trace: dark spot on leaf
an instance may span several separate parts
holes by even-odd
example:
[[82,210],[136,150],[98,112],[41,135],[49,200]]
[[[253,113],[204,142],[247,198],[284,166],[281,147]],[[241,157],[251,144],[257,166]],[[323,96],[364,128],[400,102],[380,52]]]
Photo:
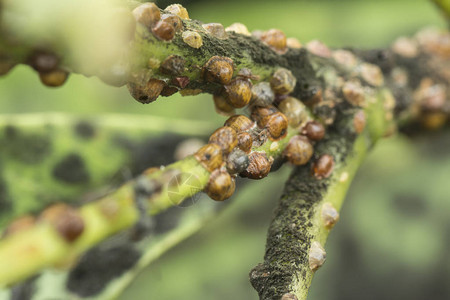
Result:
[[35,282],[38,277],[39,276],[35,276],[15,286],[11,289],[11,295],[10,300],[30,300],[32,299],[34,294],[35,294]]
[[89,181],[89,174],[86,169],[85,164],[82,158],[78,154],[70,153],[54,166],[52,174],[55,178],[59,180],[70,184],[74,184],[85,183]]
[[141,254],[130,245],[123,245],[117,247],[105,249],[93,248],[84,255],[76,267],[70,271],[66,285],[67,285],[67,289],[81,297],[86,297],[93,296],[101,292],[108,284],[112,280],[120,276],[135,265]]
[[39,163],[49,155],[52,147],[50,134],[26,134],[19,132],[16,127],[9,126],[5,128],[5,139],[0,141],[0,147],[4,152],[5,154],[13,159],[29,164]]
[[76,134],[82,138],[86,139],[90,139],[94,137],[96,132],[95,129],[95,128],[92,124],[87,121],[81,121],[76,124],[74,129]]
[[395,195],[392,203],[395,209],[402,214],[406,216],[417,217],[426,214],[426,205],[427,201],[418,195],[410,194]]
[[154,226],[155,224],[154,230],[155,234],[162,234],[176,227],[178,223],[183,211],[186,211],[182,208],[178,207],[172,207],[154,216]]

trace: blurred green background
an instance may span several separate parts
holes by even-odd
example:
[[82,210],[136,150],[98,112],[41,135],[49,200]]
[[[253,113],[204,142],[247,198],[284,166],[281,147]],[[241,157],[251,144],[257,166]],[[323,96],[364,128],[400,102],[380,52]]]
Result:
[[[309,299],[450,299],[450,216],[450,135],[432,135],[412,139],[402,136],[394,137],[381,142],[371,154],[358,174],[343,208],[340,221],[333,231],[326,247],[328,253],[327,264],[316,274]],[[231,207],[199,233],[170,251],[144,271],[119,299],[197,299],[258,299],[248,280],[248,271],[263,258],[266,232],[278,197],[289,172],[289,167],[285,167],[262,182],[252,182],[241,189]],[[446,26],[434,6],[425,0],[303,1],[183,1],[191,17],[206,22],[220,22],[226,26],[234,22],[243,22],[250,30],[280,28],[289,36],[297,37],[302,43],[317,38],[331,46],[384,47],[397,36],[410,34],[427,25]],[[63,88],[51,89],[40,84],[38,76],[30,68],[19,66],[0,80],[0,109],[4,114],[13,113],[58,111],[91,115],[117,112],[211,121],[219,127],[225,118],[215,114],[211,96],[182,97],[177,94],[169,98],[161,98],[149,105],[143,105],[133,100],[126,89],[107,86],[97,79],[72,74]],[[174,2],[166,1],[161,7]]]

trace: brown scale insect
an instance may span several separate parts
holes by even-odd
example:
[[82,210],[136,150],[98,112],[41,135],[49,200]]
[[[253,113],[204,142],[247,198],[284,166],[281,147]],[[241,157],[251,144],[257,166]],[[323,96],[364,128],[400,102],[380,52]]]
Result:
[[2,238],[3,237],[4,237],[15,234],[16,233],[21,232],[30,228],[34,225],[36,221],[35,217],[30,215],[26,215],[18,218],[11,222],[6,228],[3,232]]
[[200,34],[196,32],[192,31],[184,31],[182,34],[183,41],[188,45],[193,48],[197,49],[201,47],[203,44],[203,40]]
[[373,86],[378,87],[382,86],[384,83],[384,78],[383,74],[381,70],[378,66],[372,64],[366,63],[362,63],[359,68],[360,74],[364,81]]
[[366,119],[365,112],[362,110],[358,110],[360,111],[356,112],[353,118],[353,125],[356,133],[360,134],[364,129],[366,124]]
[[275,98],[274,92],[273,92],[271,88],[270,83],[266,82],[262,82],[257,84],[252,87],[252,105],[260,106],[264,107],[270,105],[274,102]]
[[327,202],[322,205],[321,214],[322,219],[326,228],[329,229],[333,228],[336,223],[338,222],[339,218],[339,214],[338,212],[330,202]]
[[282,138],[287,134],[288,122],[287,118],[279,111],[263,118],[261,122],[262,127],[263,126],[268,130],[269,134],[269,138],[272,140],[278,140]]
[[267,157],[265,153],[256,152],[252,152],[249,156],[249,164],[246,170],[239,174],[243,177],[246,177],[252,179],[261,179],[267,176],[270,171],[271,167],[271,164]]
[[316,121],[311,121],[306,124],[306,125],[302,133],[307,136],[310,140],[317,141],[321,140],[324,137],[325,133],[325,127],[320,122]]
[[225,85],[225,90],[228,96],[228,100],[233,107],[237,108],[241,108],[245,106],[250,102],[252,95],[252,85],[250,81],[246,79],[237,78],[227,85]]
[[55,54],[49,52],[41,51],[35,51],[27,60],[29,65],[35,70],[40,73],[46,73],[50,72],[54,70],[58,67],[60,60]]
[[330,49],[324,44],[321,41],[317,40],[313,40],[309,42],[308,42],[306,46],[307,50],[311,52],[312,54],[326,58],[332,57],[331,56],[332,54]]
[[186,8],[179,4],[173,4],[168,6],[164,9],[164,10],[174,15],[176,15],[182,19],[189,20],[189,16],[188,12]]
[[317,87],[312,90],[311,97],[303,101],[307,106],[311,107],[316,105],[322,102],[323,100],[323,93],[321,88],[320,88]]
[[235,190],[235,178],[231,177],[229,173],[224,170],[214,170],[211,174],[207,185],[205,191],[209,197],[216,201],[223,201],[231,197]]
[[171,24],[162,20],[161,20],[156,23],[152,29],[152,33],[160,40],[169,41],[173,39],[175,35],[175,27]]
[[159,8],[153,3],[143,3],[135,8],[132,12],[133,15],[136,21],[144,25],[148,28],[150,29],[151,28],[159,21],[161,17]]
[[364,102],[365,98],[364,93],[364,91],[359,81],[347,81],[342,88],[342,92],[344,96],[345,99],[351,104],[357,106],[361,106]]
[[248,153],[251,151],[253,143],[253,141],[252,137],[249,133],[245,132],[242,132],[237,135],[238,143],[238,148],[247,153]]
[[275,71],[271,78],[270,83],[272,88],[276,94],[281,94],[283,95],[291,93],[294,89],[296,84],[296,79],[290,70],[283,68],[279,68],[279,69]]
[[243,115],[235,115],[231,117],[225,122],[224,126],[228,126],[232,128],[238,133],[249,130],[250,129],[254,126],[254,122],[247,117]]
[[222,84],[229,84],[231,81],[233,75],[234,69],[233,63],[232,59],[227,57],[213,56],[206,62],[203,68],[203,74],[206,81],[210,82],[214,82]]
[[317,271],[325,262],[326,258],[326,254],[325,250],[322,245],[318,242],[316,241],[311,242],[311,247],[309,251],[309,265],[311,270],[313,271]]
[[178,87],[183,89],[184,88],[188,85],[190,81],[188,77],[186,76],[180,76],[172,79],[172,84]]
[[85,227],[84,222],[81,216],[77,210],[65,204],[54,204],[43,211],[39,217],[39,221],[45,221],[50,223],[67,242],[74,242],[83,232]]
[[282,54],[286,52],[287,48],[287,40],[286,36],[281,30],[275,29],[270,29],[262,34],[261,39],[261,40],[271,48],[277,52]]
[[49,87],[58,87],[63,85],[66,81],[69,75],[69,73],[63,70],[59,69],[55,69],[55,70],[49,72],[43,73],[39,73],[39,76],[41,83]]
[[232,24],[226,28],[225,29],[226,32],[234,32],[238,34],[241,34],[247,36],[251,36],[250,32],[249,32],[247,27],[244,24],[240,23],[234,23]]
[[176,93],[177,91],[178,93],[178,88],[171,86],[164,86],[164,87],[161,92],[160,95],[164,97],[168,97]]
[[228,35],[225,30],[223,25],[219,23],[206,23],[208,24],[203,24],[202,27],[211,35],[219,39],[227,39],[228,37]]
[[278,106],[278,108],[287,118],[289,122],[289,125],[293,127],[297,127],[304,123],[308,118],[308,116],[305,105],[297,99],[293,97],[287,97],[286,99],[282,100]]
[[277,108],[271,105],[263,107],[259,106],[253,106],[252,109],[251,114],[251,118],[257,122],[258,126],[262,128],[266,125],[263,121],[268,121],[265,118],[277,112],[278,112]]
[[312,169],[312,173],[315,178],[320,179],[328,178],[331,174],[333,170],[334,166],[334,160],[332,156],[327,154],[323,154],[325,155],[320,156],[318,160],[313,164]]
[[175,30],[175,32],[177,32],[183,29],[183,24],[181,19],[179,16],[172,14],[165,14],[161,15],[161,21],[162,21],[169,24],[173,26]]
[[289,293],[284,294],[281,298],[281,300],[298,300],[298,298],[295,294]]
[[221,93],[219,94],[214,94],[213,96],[216,112],[222,115],[229,116],[234,114],[235,113],[235,109],[228,101],[226,96]]
[[243,151],[239,149],[234,149],[229,155],[227,159],[227,162],[226,167],[228,172],[233,175],[236,174],[240,173],[246,170],[249,164],[249,159],[247,154]]
[[211,172],[216,169],[217,169],[221,166],[223,162],[222,157],[222,151],[219,145],[215,144],[207,144],[199,149],[194,155],[195,159],[200,163],[202,164],[202,166],[210,172]]
[[311,158],[313,154],[313,147],[309,141],[306,137],[297,135],[298,136],[293,136],[290,140],[283,153],[283,156],[291,163],[295,165],[303,165],[307,163]]
[[170,55],[161,63],[160,68],[161,73],[175,76],[180,75],[184,72],[185,66],[185,59],[177,55]]
[[127,86],[133,98],[140,102],[144,104],[150,103],[156,100],[166,85],[163,81],[157,79],[151,78],[145,86],[140,86],[134,83],[129,83]]
[[301,49],[303,47],[301,43],[297,38],[291,37],[289,38],[287,38],[286,43],[287,41],[287,46],[288,48],[297,49]]
[[218,129],[210,136],[209,143],[211,143],[219,145],[222,150],[222,153],[225,155],[229,154],[237,145],[238,143],[236,131],[232,128],[227,126],[225,126]]

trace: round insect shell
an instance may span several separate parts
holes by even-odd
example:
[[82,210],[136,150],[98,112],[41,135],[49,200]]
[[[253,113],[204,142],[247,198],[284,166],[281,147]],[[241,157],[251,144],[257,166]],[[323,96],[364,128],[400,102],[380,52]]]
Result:
[[150,103],[156,100],[163,90],[166,85],[163,81],[156,79],[152,78],[143,86],[138,85],[134,83],[129,83],[127,86],[133,98],[140,102],[144,104]]
[[324,249],[320,243],[316,241],[315,241],[311,243],[311,247],[309,253],[309,264],[311,271],[315,271],[321,267],[325,262],[326,258],[326,253]]
[[171,86],[167,86],[166,84],[162,90],[160,94],[160,95],[164,97],[168,97],[176,93],[177,91],[178,93],[178,88]]
[[231,177],[229,173],[225,171],[220,170],[216,170],[211,173],[209,181],[205,190],[209,197],[216,201],[223,201],[231,197],[235,190],[235,179]]
[[307,110],[305,105],[295,98],[293,97],[287,97],[286,99],[282,100],[278,106],[278,108],[287,118],[289,122],[289,125],[293,127],[297,127],[304,123],[308,118]]
[[287,49],[287,40],[286,36],[281,30],[275,29],[270,29],[262,34],[261,39],[264,43],[271,47],[274,50],[280,53],[285,53]]
[[317,141],[322,140],[325,134],[325,128],[322,123],[321,123],[317,121],[311,121],[306,124],[305,128],[304,133],[310,140]]
[[154,36],[161,40],[165,41],[169,41],[173,39],[175,35],[175,29],[173,25],[168,22],[161,20],[160,19],[152,29]]
[[200,148],[205,145],[204,141],[201,140],[196,138],[190,138],[183,141],[177,145],[174,154],[174,158],[177,160],[181,160],[189,156],[194,154]]
[[309,42],[308,42],[306,46],[307,50],[311,52],[313,54],[322,57],[327,58],[331,57],[332,54],[330,49],[324,44],[321,42],[317,40],[313,40]]
[[199,149],[194,155],[195,159],[207,170],[211,172],[216,169],[217,169],[221,166],[223,162],[222,157],[222,151],[219,145],[215,144],[207,144]]
[[249,156],[249,164],[246,170],[240,174],[241,176],[246,177],[252,179],[261,179],[267,176],[270,171],[271,167],[271,164],[267,157],[265,153],[256,152],[252,152]]
[[345,50],[339,49],[332,52],[332,56],[335,61],[346,68],[347,69],[352,69],[356,67],[358,63],[358,61],[355,55],[351,52],[347,50]]
[[291,93],[294,89],[296,84],[296,79],[290,70],[283,68],[279,68],[279,69],[275,71],[271,78],[270,83],[271,86],[275,93],[283,95]]
[[264,118],[262,122],[267,130],[268,130],[270,139],[273,140],[278,140],[282,138],[287,134],[288,122],[288,121],[285,115],[280,112],[276,112]]
[[83,233],[85,226],[84,221],[79,213],[76,209],[69,206],[65,204],[54,204],[43,211],[40,216],[38,220],[49,222],[67,242],[73,242]]
[[180,56],[176,55],[170,55],[161,63],[160,68],[161,73],[175,76],[180,75],[184,72],[185,66],[185,59]]
[[287,37],[286,43],[288,48],[297,49],[301,49],[303,46],[300,41],[296,38],[292,37],[288,38]]
[[222,153],[225,155],[229,154],[237,145],[238,142],[237,137],[236,131],[232,128],[227,126],[225,126],[218,129],[210,136],[209,143],[213,143],[219,145],[222,150]]
[[45,73],[50,72],[56,69],[57,69],[60,60],[55,54],[43,51],[36,51],[28,58],[28,62],[33,69],[40,73]]
[[225,86],[225,90],[228,96],[228,100],[231,105],[236,108],[241,108],[245,106],[250,102],[252,95],[251,89],[252,85],[250,81],[246,79],[238,79],[233,80],[230,84]]
[[237,174],[242,172],[247,169],[247,168],[249,164],[249,160],[248,156],[245,152],[240,149],[234,149],[229,155],[227,159],[227,166],[226,164],[227,169],[230,174]]
[[237,135],[238,143],[238,148],[247,153],[248,153],[251,151],[253,143],[253,141],[252,137],[249,133],[245,132],[241,132]]
[[327,202],[322,205],[321,214],[322,219],[326,228],[329,229],[333,228],[336,223],[338,222],[339,218],[339,213],[330,202]]
[[271,87],[269,82],[262,82],[257,84],[252,87],[252,105],[262,106],[266,106],[270,105],[274,102],[275,96],[275,95]]
[[331,174],[333,170],[334,166],[334,160],[332,156],[327,154],[324,154],[313,164],[312,169],[313,176],[317,178],[317,179],[321,179],[328,178]]
[[137,22],[138,22],[144,25],[148,28],[150,28],[154,25],[159,21],[161,17],[159,8],[153,3],[147,2],[149,3],[144,3],[136,7],[132,12],[133,15]]
[[234,115],[235,111],[235,109],[228,101],[226,96],[222,94],[214,94],[213,97],[216,112],[222,115],[229,116]]
[[203,24],[202,27],[211,35],[219,39],[227,39],[228,37],[228,35],[225,30],[223,25],[219,23],[209,23],[207,24]]
[[232,24],[226,28],[225,29],[226,32],[233,32],[247,36],[251,36],[251,33],[250,33],[245,25],[237,22]]
[[181,19],[179,16],[172,14],[164,14],[162,15],[161,16],[161,21],[165,22],[173,26],[175,30],[175,32],[177,32],[183,29],[183,24]]
[[353,124],[355,132],[359,134],[363,131],[366,125],[366,119],[365,112],[362,110],[358,110],[360,111],[356,112],[353,118]]
[[309,141],[306,137],[297,135],[298,136],[293,136],[290,140],[283,153],[283,155],[288,161],[294,165],[303,165],[307,163],[311,158],[313,154],[313,147]]
[[416,57],[419,53],[418,45],[416,41],[412,39],[405,37],[398,37],[394,42],[392,46],[392,50],[398,55],[403,56],[408,58],[412,58]]
[[243,115],[234,115],[227,120],[224,125],[232,128],[238,133],[249,130],[250,129],[254,126],[254,122],[247,117]]
[[213,56],[207,62],[204,66],[203,69],[204,78],[209,82],[214,82],[219,83],[224,85],[230,83],[233,75],[234,69],[233,63],[232,59],[227,57]]
[[360,68],[360,73],[362,78],[369,84],[373,86],[378,87],[382,86],[384,83],[384,79],[383,74],[381,70],[378,66],[372,64],[366,63],[362,63],[359,68]]
[[186,20],[190,20],[188,12],[186,8],[179,4],[173,4],[166,7],[165,10],[166,11],[172,14],[176,15],[182,19]]
[[251,118],[257,122],[258,126],[262,128],[265,127],[267,121],[269,120],[265,118],[273,114],[278,111],[276,107],[272,105],[268,105],[270,106],[253,106],[251,110]]
[[69,73],[65,71],[60,69],[57,69],[52,71],[44,73],[39,73],[39,76],[41,83],[49,87],[58,87],[63,85],[66,81],[69,75]]
[[363,105],[365,100],[364,91],[361,85],[358,81],[349,81],[345,82],[342,88],[342,92],[344,96],[345,99],[351,104],[355,106],[361,106]]
[[192,31],[184,31],[182,35],[183,41],[188,45],[193,48],[197,49],[201,47],[203,45],[203,41],[201,36],[199,33]]
[[298,298],[295,294],[289,293],[284,294],[281,298],[281,300],[298,300]]

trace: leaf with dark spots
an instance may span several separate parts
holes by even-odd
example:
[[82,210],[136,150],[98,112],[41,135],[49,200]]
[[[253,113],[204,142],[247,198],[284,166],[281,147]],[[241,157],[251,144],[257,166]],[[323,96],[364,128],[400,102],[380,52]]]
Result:
[[89,174],[87,170],[84,162],[81,156],[75,153],[71,153],[66,156],[54,166],[52,173],[55,178],[60,181],[71,184],[76,184],[85,183],[89,181]]

